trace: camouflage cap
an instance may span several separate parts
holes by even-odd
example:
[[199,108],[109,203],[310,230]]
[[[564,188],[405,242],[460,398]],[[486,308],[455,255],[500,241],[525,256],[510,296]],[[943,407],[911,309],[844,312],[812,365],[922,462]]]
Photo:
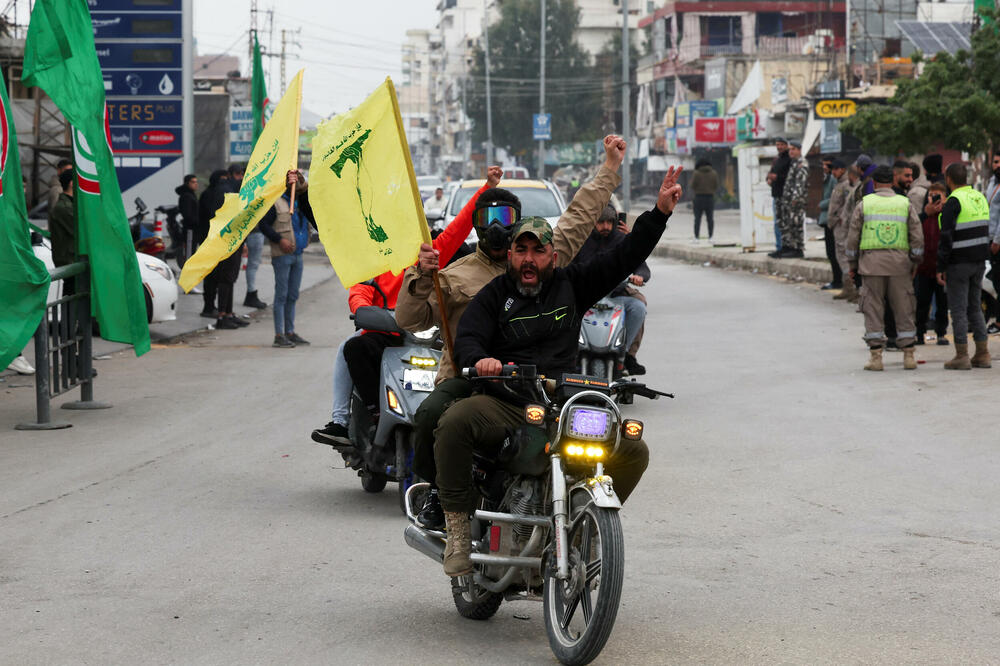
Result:
[[537,238],[542,245],[552,244],[553,231],[551,226],[545,218],[535,216],[522,219],[514,229],[512,239],[515,240],[524,234],[530,234]]

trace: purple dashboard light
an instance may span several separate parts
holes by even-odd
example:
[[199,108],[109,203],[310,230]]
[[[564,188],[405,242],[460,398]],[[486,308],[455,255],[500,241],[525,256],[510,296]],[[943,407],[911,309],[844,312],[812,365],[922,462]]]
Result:
[[572,436],[589,439],[603,439],[608,435],[610,415],[607,411],[580,408],[573,410],[571,419],[570,432]]

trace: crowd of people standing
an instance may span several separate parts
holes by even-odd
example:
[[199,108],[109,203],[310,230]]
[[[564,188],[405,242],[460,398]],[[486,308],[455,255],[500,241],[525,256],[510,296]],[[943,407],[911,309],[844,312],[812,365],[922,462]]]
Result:
[[[824,227],[827,252],[833,271],[833,280],[822,288],[840,290],[832,297],[857,304],[865,319],[865,340],[871,354],[866,370],[883,370],[882,353],[886,348],[903,350],[905,369],[915,369],[914,346],[926,343],[932,329],[938,345],[949,345],[946,336],[950,314],[956,356],[944,364],[946,369],[991,368],[987,334],[1000,332],[997,322],[987,327],[981,303],[981,286],[988,262],[993,266],[989,276],[996,289],[1000,283],[1000,154],[992,158],[993,175],[984,195],[970,186],[968,166],[958,161],[943,169],[942,155],[928,154],[920,164],[898,158],[890,165],[880,165],[863,153],[849,166],[835,156],[823,160],[824,179],[819,222]],[[796,256],[787,251],[789,231],[801,233],[802,222],[788,215],[788,178],[775,212],[782,233],[779,257]],[[972,333],[975,353],[969,354],[968,335]],[[782,168],[776,159],[775,182]],[[790,147],[788,162],[796,159]]]

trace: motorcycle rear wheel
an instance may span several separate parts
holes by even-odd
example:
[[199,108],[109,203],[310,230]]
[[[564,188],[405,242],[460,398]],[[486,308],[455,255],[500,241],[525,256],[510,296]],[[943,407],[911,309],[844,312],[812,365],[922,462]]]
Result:
[[561,663],[573,665],[587,664],[597,657],[605,645],[613,628],[619,605],[623,580],[624,550],[623,535],[618,511],[587,504],[581,509],[584,514],[568,536],[570,555],[570,577],[564,581],[555,578],[554,560],[545,568],[543,596],[546,629],[551,650]]
[[468,619],[483,621],[492,617],[498,610],[503,600],[503,595],[491,592],[472,583],[472,593],[469,589],[468,577],[452,578],[452,588],[453,600],[460,615]]
[[388,480],[385,474],[381,474],[373,471],[366,467],[360,472],[361,483],[364,490],[370,493],[380,493],[385,487]]

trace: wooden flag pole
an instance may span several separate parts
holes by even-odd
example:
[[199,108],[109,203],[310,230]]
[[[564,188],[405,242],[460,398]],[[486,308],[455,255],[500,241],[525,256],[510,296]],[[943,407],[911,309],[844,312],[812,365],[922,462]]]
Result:
[[437,299],[443,337],[445,345],[445,353],[447,353],[455,370],[457,375],[459,371],[454,354],[454,346],[446,312],[445,302],[439,279],[438,270],[433,271],[433,279],[435,291]]

